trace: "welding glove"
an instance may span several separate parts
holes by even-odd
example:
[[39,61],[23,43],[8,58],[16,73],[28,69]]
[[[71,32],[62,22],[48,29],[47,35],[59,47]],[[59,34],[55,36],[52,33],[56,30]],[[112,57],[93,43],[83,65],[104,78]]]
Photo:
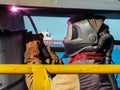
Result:
[[[35,35],[31,33],[27,33],[25,36],[25,48],[24,59],[24,63],[27,64],[62,64],[62,60],[60,59],[59,58],[51,48],[51,47],[48,46],[46,47],[43,41],[43,37],[42,34],[38,35]],[[33,74],[26,74],[25,77],[27,78],[25,78],[28,89],[28,90],[32,90],[33,88],[32,83],[33,85]],[[53,76],[55,76],[54,74]]]

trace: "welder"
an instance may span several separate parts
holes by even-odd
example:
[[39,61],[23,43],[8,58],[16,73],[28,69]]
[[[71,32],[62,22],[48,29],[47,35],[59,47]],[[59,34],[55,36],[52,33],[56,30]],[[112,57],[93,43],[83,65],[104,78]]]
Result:
[[[79,14],[81,15],[76,15],[71,17],[68,21],[68,27],[67,34],[63,41],[64,47],[66,53],[65,57],[69,57],[71,58],[68,62],[68,64],[111,64],[111,54],[113,49],[114,43],[114,39],[112,35],[110,34],[109,30],[109,26],[104,23],[105,18],[104,16],[96,15],[91,15]],[[117,85],[115,79],[113,75],[105,74],[61,74],[57,74],[50,78],[51,87],[51,90],[117,90]],[[63,64],[61,60],[51,49],[50,47],[48,48],[47,48],[49,55],[48,53],[48,57],[42,57],[45,56],[42,50],[42,49],[44,45],[42,45],[42,40],[35,39],[33,40],[28,40],[30,41],[26,43],[25,59],[25,63],[30,64],[55,64],[57,61],[57,64]],[[31,90],[33,89],[32,84],[33,78],[32,74],[27,74],[26,77],[26,82],[29,90]]]

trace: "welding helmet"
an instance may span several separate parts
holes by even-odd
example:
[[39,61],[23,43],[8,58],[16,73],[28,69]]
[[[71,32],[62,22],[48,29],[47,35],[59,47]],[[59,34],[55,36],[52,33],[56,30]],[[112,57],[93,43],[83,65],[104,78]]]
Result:
[[73,16],[68,20],[67,24],[68,22],[68,27],[67,34],[63,41],[65,51],[66,51],[67,56],[73,56],[79,53],[79,52],[88,51],[92,51],[96,50],[99,39],[99,35],[98,34],[99,30],[103,24],[105,17],[101,16],[97,16],[97,15],[95,16],[91,15],[93,16],[79,15],[75,15],[77,16]]

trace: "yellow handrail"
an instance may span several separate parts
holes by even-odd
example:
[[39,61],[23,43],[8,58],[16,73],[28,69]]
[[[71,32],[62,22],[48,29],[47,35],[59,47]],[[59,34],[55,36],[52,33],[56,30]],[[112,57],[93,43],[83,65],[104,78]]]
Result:
[[[97,74],[107,74],[107,73],[111,74],[115,74],[120,73],[120,65],[118,64],[113,65],[111,64],[98,64],[100,65],[92,64],[84,64],[78,65],[74,64],[58,65],[54,65],[38,64],[37,65],[31,64],[0,64],[0,74],[28,74],[33,73],[34,77],[33,86],[33,90],[50,90],[50,85],[48,77],[48,73],[53,74],[59,74],[57,73],[63,74],[61,73],[66,74],[78,74],[82,73],[87,74],[87,73],[92,74],[96,73]],[[38,84],[39,82],[39,86]]]
[[94,64],[83,64],[79,65],[81,64],[78,65],[74,64],[70,65],[72,64],[59,65],[55,65],[39,64],[35,65],[37,64],[0,64],[0,74],[29,74],[34,72],[31,70],[36,69],[45,69],[48,73],[55,74],[61,73],[66,74],[74,73],[78,74],[83,73],[90,73],[90,74],[94,73],[99,74],[104,74],[102,73],[106,74],[108,73],[111,74],[116,73],[120,73],[120,64],[98,64],[100,65],[96,64],[98,65]]

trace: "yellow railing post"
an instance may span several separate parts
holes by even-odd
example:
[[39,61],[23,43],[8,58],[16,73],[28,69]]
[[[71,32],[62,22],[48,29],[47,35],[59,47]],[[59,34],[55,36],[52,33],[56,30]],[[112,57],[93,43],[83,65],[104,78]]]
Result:
[[38,69],[33,67],[32,71],[33,71],[34,78],[33,85],[33,90],[50,90],[50,84],[47,71],[44,69]]

